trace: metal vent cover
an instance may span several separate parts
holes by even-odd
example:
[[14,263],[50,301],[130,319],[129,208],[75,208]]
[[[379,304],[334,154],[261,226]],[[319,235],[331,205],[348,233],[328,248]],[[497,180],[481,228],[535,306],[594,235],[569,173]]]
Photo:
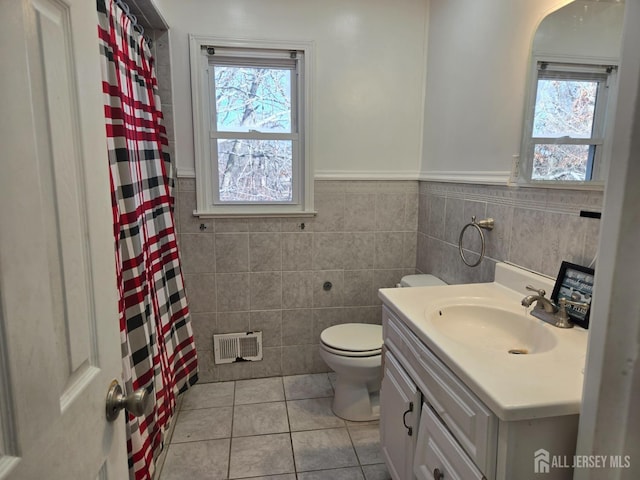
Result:
[[215,364],[221,364],[245,361],[257,361],[262,360],[263,356],[262,349],[262,331],[255,332],[244,332],[225,334],[217,334],[213,335],[214,347],[214,360]]

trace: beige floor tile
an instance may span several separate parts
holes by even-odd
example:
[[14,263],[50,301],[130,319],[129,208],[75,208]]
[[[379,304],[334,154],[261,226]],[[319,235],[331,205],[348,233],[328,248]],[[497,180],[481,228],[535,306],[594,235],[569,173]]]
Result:
[[379,464],[375,465],[366,465],[362,467],[366,480],[392,480],[390,475],[387,469],[385,464]]
[[298,480],[364,480],[364,476],[360,467],[348,467],[350,468],[335,469],[306,472],[298,474]]
[[317,430],[298,432],[293,432],[291,435],[295,459],[296,468],[298,472],[311,471],[324,469],[328,466],[332,466],[338,468],[354,466],[358,466],[358,461],[346,428],[338,428],[334,429]]
[[247,437],[233,438],[231,446],[229,478],[232,479],[288,473],[294,473],[294,462],[289,434],[275,434]]
[[333,397],[334,392],[327,374],[324,373],[320,374],[287,376],[283,377],[286,400],[290,400],[305,399],[323,397]]
[[237,405],[234,410],[233,427],[233,437],[251,436],[258,435],[289,432],[289,426],[285,401],[244,405]]
[[221,439],[170,445],[164,465],[159,480],[217,480],[226,479],[229,459],[229,447],[230,439]]
[[231,436],[232,407],[220,407],[216,408],[211,408],[180,411],[171,442],[172,443],[190,442],[202,440],[207,440],[221,438],[227,438]]
[[288,474],[278,475],[274,475],[255,477],[245,477],[245,479],[236,479],[239,480],[296,480],[296,476],[295,473],[290,473]]
[[365,425],[363,426],[349,426],[348,430],[359,460],[361,465],[376,464],[384,463],[380,448],[380,437],[378,425]]
[[236,381],[235,398],[235,404],[238,405],[276,401],[283,401],[285,398],[282,377],[274,377],[270,378],[243,380]]
[[218,382],[216,383],[210,383],[194,385],[184,395],[184,401],[181,410],[187,410],[218,407],[229,406],[233,406],[235,382]]
[[334,415],[331,409],[332,397],[324,398],[319,398],[287,401],[287,406],[291,431],[313,430],[315,429],[345,427],[345,421]]

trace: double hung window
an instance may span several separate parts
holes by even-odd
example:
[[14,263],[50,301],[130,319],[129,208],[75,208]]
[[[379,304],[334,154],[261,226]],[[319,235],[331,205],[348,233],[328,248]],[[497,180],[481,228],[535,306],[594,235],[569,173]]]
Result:
[[285,48],[281,45],[262,45],[192,38],[192,59],[197,61],[196,72],[192,71],[192,82],[194,89],[194,129],[196,133],[196,178],[198,190],[198,213],[204,215],[278,215],[311,213],[312,182],[306,135],[306,116],[308,93],[306,61],[309,54],[308,48]]
[[599,173],[606,159],[606,123],[609,88],[615,67],[607,66],[558,63],[538,61],[537,66],[537,77],[528,108],[528,121],[525,129],[523,145],[525,176],[529,181],[540,181],[584,182],[601,179]]

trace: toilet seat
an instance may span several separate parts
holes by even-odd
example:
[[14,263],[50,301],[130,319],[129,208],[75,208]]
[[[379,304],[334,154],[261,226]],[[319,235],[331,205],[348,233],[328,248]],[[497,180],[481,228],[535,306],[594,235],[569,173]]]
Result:
[[335,349],[321,342],[321,348],[327,352],[333,354],[337,356],[348,357],[354,357],[352,358],[361,357],[368,357],[377,356],[381,355],[381,348],[379,349],[365,351],[355,352],[347,350]]
[[336,355],[351,357],[364,357],[380,355],[383,341],[382,336],[382,325],[367,324],[348,323],[332,326],[322,331],[320,338],[322,347],[327,351]]

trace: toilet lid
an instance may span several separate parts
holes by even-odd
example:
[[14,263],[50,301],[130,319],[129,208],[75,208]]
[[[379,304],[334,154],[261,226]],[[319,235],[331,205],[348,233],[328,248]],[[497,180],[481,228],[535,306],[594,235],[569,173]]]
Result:
[[325,345],[339,350],[355,352],[366,352],[380,350],[383,342],[381,325],[350,323],[332,326],[322,331],[321,336],[321,340]]

